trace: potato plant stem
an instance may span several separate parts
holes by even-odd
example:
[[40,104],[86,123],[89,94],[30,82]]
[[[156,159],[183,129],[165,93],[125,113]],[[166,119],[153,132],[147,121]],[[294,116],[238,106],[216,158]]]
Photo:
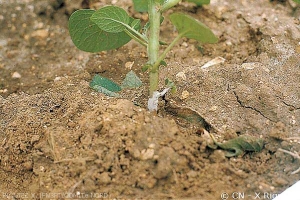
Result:
[[[161,12],[159,10],[160,4],[155,0],[149,0],[148,7],[149,19],[150,25],[149,38],[148,49],[147,47],[148,55],[148,62],[152,67],[156,62],[158,58],[159,48],[160,23]],[[149,90],[150,96],[152,96],[153,92],[157,90],[158,86],[159,77],[158,68],[154,69],[151,67],[149,71],[150,85],[150,86]]]

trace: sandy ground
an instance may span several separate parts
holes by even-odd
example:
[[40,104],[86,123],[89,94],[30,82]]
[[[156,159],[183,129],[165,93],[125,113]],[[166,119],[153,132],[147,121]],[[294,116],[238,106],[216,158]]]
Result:
[[[219,38],[218,44],[201,45],[192,40],[183,39],[169,54],[166,60],[169,66],[161,68],[161,89],[166,76],[175,81],[179,92],[166,95],[167,105],[161,100],[159,113],[151,113],[146,110],[148,75],[141,72],[141,66],[147,61],[146,50],[133,41],[120,49],[94,54],[82,52],[75,47],[70,39],[67,26],[69,14],[75,9],[89,6],[93,8],[113,3],[124,8],[133,16],[146,19],[147,15],[134,12],[131,1],[94,1],[89,5],[81,1],[39,0],[0,1],[0,178],[0,199],[64,199],[77,197],[85,199],[220,199],[226,192],[232,200],[238,195],[245,195],[245,199],[255,199],[260,192],[260,198],[271,199],[300,179],[300,172],[295,171],[300,167],[300,160],[278,149],[300,153],[300,88],[300,44],[299,8],[291,6],[288,2],[260,0],[254,2],[226,0],[221,2],[211,1],[210,5],[198,8],[188,3],[182,3],[167,13],[179,11],[189,14],[209,26]],[[134,61],[132,69],[139,75],[144,84],[140,89],[123,91],[120,98],[110,98],[89,88],[88,84],[94,74],[100,74],[121,83],[129,69],[125,67],[126,63]],[[227,158],[223,149],[213,150],[207,146],[208,140],[203,132],[204,128],[214,134],[218,141],[228,140],[241,135],[249,135],[265,140],[265,146],[261,152],[249,152],[237,157]],[[168,42],[177,33],[166,19],[161,30],[162,38]],[[200,66],[217,57],[225,58],[225,62],[202,70]],[[189,122],[183,119],[181,115],[199,117]]]

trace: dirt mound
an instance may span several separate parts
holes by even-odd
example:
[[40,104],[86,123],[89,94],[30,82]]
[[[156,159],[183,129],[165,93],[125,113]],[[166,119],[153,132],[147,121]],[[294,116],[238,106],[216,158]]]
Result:
[[[226,193],[232,198],[244,194],[246,199],[255,199],[257,194],[270,199],[300,179],[299,171],[300,161],[278,149],[284,149],[293,152],[300,152],[299,136],[300,102],[299,46],[300,34],[297,8],[293,8],[286,2],[260,0],[255,3],[229,0],[220,2],[212,1],[209,6],[197,7],[188,3],[182,3],[173,9],[188,13],[208,25],[220,39],[219,44],[201,46],[193,41],[184,40],[172,50],[167,59],[168,67],[162,69],[160,76],[162,83],[167,76],[176,82],[178,93],[174,95],[167,94],[166,100],[176,102],[175,112],[170,112],[161,101],[159,114],[147,112],[146,108],[148,75],[140,72],[140,68],[146,61],[146,51],[133,42],[115,51],[102,52],[98,54],[87,54],[76,49],[68,36],[66,11],[74,8],[65,1],[5,1],[0,12],[0,25],[9,28],[0,30],[0,177],[0,198],[35,199],[98,198],[187,199],[218,199]],[[224,150],[207,148],[208,140],[201,128],[200,122],[205,121],[216,135],[218,141],[227,140],[237,136],[246,134],[261,138],[266,142],[262,152],[246,152],[240,157],[226,158]],[[124,64],[134,61],[132,69],[140,76],[144,84],[139,90],[129,90],[121,93],[122,98],[110,98],[93,91],[87,84],[96,72],[119,83],[128,71]],[[216,57],[225,58],[225,63],[202,70],[200,66]],[[168,41],[169,36],[176,33],[167,21],[161,35]],[[188,122],[177,113],[192,113],[198,119]],[[118,6],[124,6],[132,14],[133,9],[129,1],[117,1]]]

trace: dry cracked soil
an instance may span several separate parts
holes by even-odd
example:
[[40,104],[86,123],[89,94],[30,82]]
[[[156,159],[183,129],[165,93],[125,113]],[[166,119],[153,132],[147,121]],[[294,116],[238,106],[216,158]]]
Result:
[[[72,0],[0,0],[0,199],[197,199],[206,200],[221,199],[226,192],[231,200],[245,195],[244,199],[257,199],[257,193],[261,199],[272,199],[300,179],[300,159],[296,157],[300,150],[300,8],[293,1],[245,0],[228,0],[220,1],[212,0],[210,5],[199,7],[184,1],[166,13],[166,19],[170,13],[177,11],[184,12],[205,23],[219,38],[219,43],[202,45],[192,40],[182,39],[167,56],[168,67],[161,67],[160,80],[161,90],[166,76],[175,81],[178,90],[176,94],[167,94],[164,100],[160,100],[158,113],[150,113],[146,108],[148,93],[148,74],[141,72],[141,67],[147,60],[146,50],[133,41],[118,49],[93,54],[80,51],[73,44],[68,33],[68,18],[74,10],[82,8],[97,8],[110,4],[118,5],[127,10],[130,15],[141,19],[144,24],[148,16],[144,13],[135,13],[130,0],[121,1],[111,0],[94,1]],[[89,88],[89,82],[96,73],[120,83],[131,68],[144,81],[140,89],[122,91],[119,98],[108,97]],[[259,152],[246,152],[239,156],[227,158],[224,149],[211,149],[207,130],[221,142],[243,135],[248,135],[264,140],[264,148]],[[165,20],[161,29],[161,37],[168,43],[177,33],[169,22]],[[200,67],[214,58],[223,61],[205,69]]]

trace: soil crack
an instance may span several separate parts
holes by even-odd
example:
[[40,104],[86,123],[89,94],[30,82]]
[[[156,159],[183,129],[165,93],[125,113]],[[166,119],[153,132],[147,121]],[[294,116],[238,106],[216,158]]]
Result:
[[283,104],[287,106],[292,108],[294,110],[299,110],[300,108],[300,107],[298,107],[292,104],[285,102],[282,97],[278,96],[276,97],[279,98]]
[[294,111],[295,110],[299,110],[300,108],[300,107],[297,107],[291,104],[289,104],[284,101],[282,101],[282,103],[289,107],[292,107]]
[[259,110],[254,107],[245,105],[239,98],[239,97],[235,91],[233,91],[233,92],[235,96],[237,101],[242,107],[250,109],[258,113],[265,118],[273,122],[276,122],[270,118],[266,116]]

